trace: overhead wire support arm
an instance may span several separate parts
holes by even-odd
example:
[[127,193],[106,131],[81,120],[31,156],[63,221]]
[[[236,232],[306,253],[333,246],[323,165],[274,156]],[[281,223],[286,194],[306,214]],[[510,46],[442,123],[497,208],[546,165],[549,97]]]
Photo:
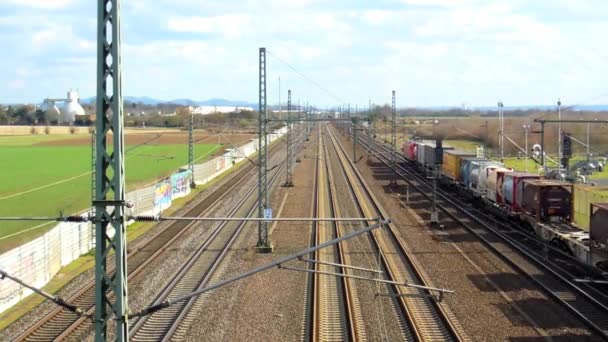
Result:
[[50,300],[54,303],[82,317],[87,317],[91,318],[92,316],[88,315],[81,309],[74,305],[67,302],[59,296],[55,296],[46,292],[43,290],[28,284],[18,278],[13,276],[2,270],[0,270],[0,280],[8,279],[13,281],[24,287],[25,287],[42,296]]
[[390,220],[378,220],[378,223],[361,229],[353,231],[339,238],[327,241],[319,245],[305,249],[295,254],[284,257],[277,260],[255,268],[240,274],[218,282],[214,284],[188,294],[170,300],[166,300],[161,303],[151,306],[145,308],[132,314],[131,317],[142,317],[163,309],[175,304],[200,295],[226,285],[253,275],[279,266],[288,262],[299,258],[324,248],[366,233],[390,223]]
[[141,215],[139,216],[132,216],[128,218],[137,222],[151,222],[174,221],[203,221],[208,222],[231,221],[271,222],[361,222],[378,221],[380,218],[350,218],[346,217],[342,218],[326,218],[304,217],[278,217],[274,218],[244,217],[181,217],[168,216],[166,217],[155,215]]

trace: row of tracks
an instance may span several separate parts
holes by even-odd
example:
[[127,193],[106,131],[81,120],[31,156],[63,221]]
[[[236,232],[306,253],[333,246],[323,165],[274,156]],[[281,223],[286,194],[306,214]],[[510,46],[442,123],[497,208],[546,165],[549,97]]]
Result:
[[[464,202],[454,193],[437,188],[437,205],[440,210],[477,238],[496,255],[518,272],[528,278],[545,293],[563,306],[603,338],[608,339],[608,285],[600,283],[576,283],[575,279],[590,277],[594,278],[601,277],[601,272],[587,265],[583,265],[579,261],[555,247],[542,241],[517,224],[497,218],[482,210]],[[392,172],[430,202],[432,192],[432,182],[406,160],[400,153],[396,157],[398,163]],[[359,142],[369,153],[387,168],[391,169],[391,148],[376,141],[368,136],[361,134]]]
[[[128,250],[128,282],[132,282],[145,279],[148,266],[160,258],[197,225],[197,222],[179,221],[167,223],[162,223],[156,232],[149,237],[139,242]],[[86,317],[77,315],[60,307],[56,307],[46,314],[33,325],[17,336],[14,340],[19,341],[46,341],[70,339],[78,339],[89,334],[92,328],[92,321]],[[247,182],[255,178],[256,170],[255,165],[247,165],[233,175],[226,181],[207,195],[196,202],[183,215],[190,217],[200,217],[205,216],[220,205],[236,190],[247,186]],[[66,301],[82,309],[89,315],[94,315],[95,296],[95,282],[91,280],[75,293],[68,297]],[[269,151],[271,156],[277,156],[282,150],[279,144],[274,144]],[[108,271],[113,272],[113,264],[109,264]],[[254,186],[249,191],[249,193],[256,191]],[[275,176],[279,173],[276,169]]]
[[[396,231],[397,227],[391,223],[384,228],[370,232],[368,236],[377,255],[382,273],[380,280],[389,283],[390,289],[388,294],[376,293],[380,296],[385,295],[394,300],[403,340],[418,341],[460,341],[468,339],[463,329],[447,306],[427,289],[405,286],[405,284],[418,284],[424,286],[434,286],[405,247]],[[354,269],[331,265],[327,263],[348,264],[348,240],[313,256],[324,264],[314,264],[312,301],[310,340],[354,340],[366,340],[364,325],[361,321],[361,309],[356,298],[356,287],[352,280],[332,275],[338,273],[353,276]],[[348,158],[344,149],[328,125],[319,130],[319,141],[317,165],[316,196],[317,215],[339,215],[340,209],[335,196],[335,178],[338,173],[347,180],[348,188],[355,200],[357,209],[361,217],[376,217],[384,219],[388,217],[362,177]],[[315,224],[314,241],[318,243],[340,236],[347,232],[341,223]],[[332,169],[327,161],[331,155],[338,157],[341,170]],[[366,225],[372,225],[378,222],[369,221]]]
[[[361,314],[361,310],[353,281],[347,278],[321,274],[322,273],[311,273],[309,279],[312,301],[312,307],[306,320],[310,323],[309,341],[361,341],[366,340]],[[336,196],[328,164],[328,158],[324,139],[321,133],[321,126],[318,126],[318,138],[317,143],[313,209],[313,217],[323,218],[340,217],[339,207],[337,205]],[[316,272],[335,273],[348,273],[348,269],[337,265],[348,264],[348,244],[341,243],[314,252],[314,260],[322,262],[311,264],[310,268]],[[343,231],[336,222],[314,222],[311,237],[311,245],[318,245],[341,236]]]
[[[215,281],[214,276],[220,268],[237,239],[248,224],[246,221],[223,221],[213,229],[211,233],[164,288],[154,301],[155,305],[168,300],[172,300],[202,289]],[[184,340],[192,323],[200,313],[205,300],[211,293],[200,296],[194,297],[142,318],[134,324],[130,332],[130,340],[135,341],[159,341]],[[257,187],[253,187],[229,212],[228,217],[254,217],[257,210]],[[268,187],[272,187],[278,180],[284,163],[280,163],[281,167],[274,169],[269,177]]]

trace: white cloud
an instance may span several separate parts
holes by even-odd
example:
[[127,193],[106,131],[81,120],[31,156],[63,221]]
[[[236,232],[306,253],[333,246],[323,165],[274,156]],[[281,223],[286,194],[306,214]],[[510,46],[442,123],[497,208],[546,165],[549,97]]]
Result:
[[379,25],[383,24],[395,16],[394,12],[386,10],[369,10],[363,12],[362,17],[364,21],[371,25]]
[[230,14],[228,15],[224,15],[209,17],[180,17],[170,18],[167,23],[168,30],[178,32],[212,33],[220,34],[227,38],[240,38],[249,26],[250,28],[251,18],[248,14]]
[[15,79],[10,81],[9,80],[8,86],[12,89],[21,89],[25,88],[26,83],[25,80],[21,79]]
[[124,51],[125,55],[123,59],[136,60],[147,60],[165,63],[169,66],[172,62],[178,62],[179,60],[193,62],[196,64],[206,64],[208,61],[208,56],[214,52],[209,47],[206,43],[199,41],[153,41],[142,44],[134,45],[128,44],[124,44]]
[[72,5],[77,1],[74,0],[10,0],[8,1],[15,5],[28,7],[36,9],[62,9]]
[[321,13],[317,13],[312,16],[312,25],[316,25],[318,27],[322,29],[328,30],[345,31],[350,30],[350,26],[344,22],[337,19],[336,15],[332,13],[323,12]]
[[449,46],[444,43],[425,43],[411,42],[389,41],[384,43],[384,46],[389,49],[397,52],[400,57],[410,57],[426,61],[433,60],[446,56],[449,50]]
[[407,5],[419,6],[432,7],[446,7],[453,8],[460,7],[469,6],[477,2],[476,0],[400,0]]

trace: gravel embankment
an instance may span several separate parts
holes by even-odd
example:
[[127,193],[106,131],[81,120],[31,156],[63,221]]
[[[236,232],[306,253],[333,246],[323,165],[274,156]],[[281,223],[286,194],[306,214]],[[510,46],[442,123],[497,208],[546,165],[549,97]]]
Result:
[[[375,162],[371,167],[364,163],[358,163],[359,169],[381,203],[399,229],[402,239],[433,281],[436,286],[452,289],[457,292],[444,297],[450,308],[456,315],[470,337],[474,340],[527,340],[549,338],[583,341],[598,339],[584,325],[533,285],[528,279],[516,272],[480,243],[477,238],[443,215],[439,216],[445,229],[441,230],[431,229],[426,223],[430,216],[430,204],[411,189],[408,204],[406,204],[404,182],[400,181],[400,189],[393,189],[388,186],[390,175],[384,166]],[[349,143],[346,139],[342,139],[343,144]]]
[[[221,288],[208,297],[198,320],[193,323],[189,331],[187,340],[192,341],[208,340],[219,341],[291,341],[300,340],[303,327],[306,274],[276,269],[272,269]],[[254,249],[257,239],[257,224],[251,224],[247,233],[239,243],[241,247],[234,252],[230,261],[225,267],[226,272],[222,278],[239,273],[308,247],[310,236],[310,223],[280,222],[276,226],[270,225],[272,233],[271,240],[276,250],[271,254],[258,254]],[[275,217],[309,217],[311,212],[314,171],[314,149],[316,140],[313,133],[302,155],[301,163],[297,163],[294,172],[294,188],[277,188],[271,196],[271,203]],[[285,204],[281,207],[285,198]]]

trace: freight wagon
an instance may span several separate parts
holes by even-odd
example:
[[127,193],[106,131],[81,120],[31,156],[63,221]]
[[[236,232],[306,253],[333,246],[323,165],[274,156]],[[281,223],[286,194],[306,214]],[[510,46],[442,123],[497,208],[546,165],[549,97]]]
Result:
[[[581,205],[588,205],[598,200],[587,195],[583,198],[584,190],[569,183],[553,180],[547,180],[536,174],[517,172],[504,167],[501,163],[483,158],[478,158],[472,153],[450,149],[444,149],[440,177],[441,183],[465,198],[479,199],[474,202],[480,204],[488,210],[497,215],[517,220],[527,226],[541,238],[575,257],[581,261],[608,271],[608,204],[593,204],[590,208],[590,226],[591,234],[572,224],[572,219],[578,215],[584,215]],[[426,171],[435,162],[434,143],[411,140],[401,146],[406,159],[418,168]]]
[[[417,154],[417,165],[423,169],[428,171],[433,169],[437,163],[436,156],[436,141],[421,141],[419,142],[414,142],[417,146],[416,150]],[[447,146],[442,146],[443,150],[450,150],[454,148]]]

